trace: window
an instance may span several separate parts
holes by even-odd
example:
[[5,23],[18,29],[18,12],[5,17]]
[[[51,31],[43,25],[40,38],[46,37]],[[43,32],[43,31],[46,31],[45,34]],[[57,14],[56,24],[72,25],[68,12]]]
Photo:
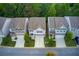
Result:
[[58,30],[57,32],[59,32]]
[[65,32],[65,31],[64,30],[64,32]]
[[62,31],[63,30],[59,31],[62,32]]
[[42,31],[37,31],[37,33],[42,33]]

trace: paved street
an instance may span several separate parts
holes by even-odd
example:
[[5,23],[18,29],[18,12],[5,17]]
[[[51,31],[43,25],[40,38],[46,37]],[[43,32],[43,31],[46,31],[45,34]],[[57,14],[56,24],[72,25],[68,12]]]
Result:
[[15,47],[24,47],[24,35],[17,35],[17,38]]
[[43,48],[44,46],[44,36],[42,35],[37,35],[35,38],[35,48]]
[[56,47],[66,47],[64,39],[64,35],[56,35],[55,39],[56,37]]
[[53,52],[58,56],[79,56],[79,48],[0,48],[0,56],[45,56],[47,52]]

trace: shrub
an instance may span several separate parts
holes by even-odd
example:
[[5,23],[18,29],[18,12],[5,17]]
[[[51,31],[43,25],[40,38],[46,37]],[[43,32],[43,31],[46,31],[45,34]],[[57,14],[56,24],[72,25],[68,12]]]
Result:
[[51,35],[50,39],[47,35],[44,39],[45,43],[45,46],[48,47],[55,47],[56,46],[55,42],[52,37]]
[[65,40],[66,46],[73,47],[71,46],[76,46],[76,43],[74,39],[73,38],[73,33],[71,32],[67,32],[64,38]]
[[10,35],[7,35],[7,36],[3,38],[3,40],[1,44],[3,46],[9,46],[14,47],[16,42],[14,41],[12,41],[12,39]]

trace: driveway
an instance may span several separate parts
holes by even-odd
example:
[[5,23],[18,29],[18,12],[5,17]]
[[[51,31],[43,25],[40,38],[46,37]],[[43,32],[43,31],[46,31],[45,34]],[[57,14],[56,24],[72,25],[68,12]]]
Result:
[[64,35],[57,35],[55,36],[56,42],[56,47],[66,47],[64,39]]
[[36,35],[35,40],[35,48],[41,48],[45,47],[44,44],[44,36],[42,35]]
[[24,47],[24,35],[17,35],[17,38],[15,47]]

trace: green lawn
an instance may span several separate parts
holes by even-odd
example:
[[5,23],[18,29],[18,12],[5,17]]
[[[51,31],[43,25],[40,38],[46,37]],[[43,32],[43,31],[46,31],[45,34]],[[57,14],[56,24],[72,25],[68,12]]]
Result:
[[7,36],[3,38],[3,40],[1,44],[1,46],[7,46],[14,47],[16,42],[14,40],[13,42],[10,35],[7,35]]
[[30,36],[26,33],[25,32],[24,37],[25,42],[24,47],[34,47],[35,42],[36,41],[30,38],[32,37],[28,37]]
[[56,47],[56,43],[52,37],[49,39],[49,37],[45,37],[44,40],[45,47]]

